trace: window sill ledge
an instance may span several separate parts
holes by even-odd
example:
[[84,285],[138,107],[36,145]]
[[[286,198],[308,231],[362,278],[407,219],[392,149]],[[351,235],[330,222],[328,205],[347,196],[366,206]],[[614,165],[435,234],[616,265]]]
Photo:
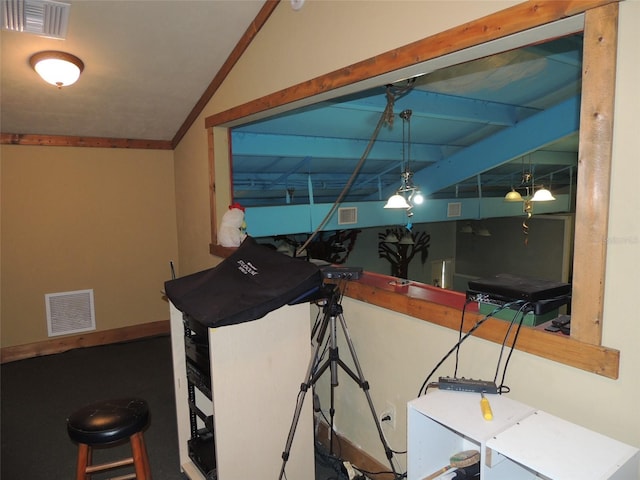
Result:
[[225,247],[220,245],[214,244],[209,244],[210,254],[220,257],[225,258],[229,257],[232,254],[237,250],[237,247]]
[[[407,285],[394,284],[395,278],[385,275],[365,271],[359,280],[348,282],[345,291],[347,297],[403,314],[458,331],[462,312],[466,298],[464,294],[412,281]],[[515,349],[612,379],[618,379],[620,354],[618,350],[579,341],[559,333],[552,333],[539,329],[522,326]],[[473,335],[502,345],[510,323],[489,317]],[[478,313],[477,304],[472,303],[466,307],[463,332],[467,332],[484,316]],[[210,254],[226,258],[237,249],[210,244]],[[512,331],[507,341],[510,345],[516,332]]]
[[[350,298],[368,303],[439,325],[456,330],[460,328],[461,313],[466,299],[462,293],[445,290],[416,282],[412,282],[408,285],[393,285],[393,277],[373,273],[365,272],[360,280],[348,282],[345,293]],[[618,379],[620,351],[614,349],[580,342],[570,337],[530,327],[522,326],[515,349],[613,379]],[[473,335],[480,338],[501,344],[508,330],[509,322],[497,319],[489,318]],[[466,308],[463,329],[466,333],[484,316],[478,313],[477,304],[471,303]],[[508,338],[508,345],[513,340],[514,330]]]

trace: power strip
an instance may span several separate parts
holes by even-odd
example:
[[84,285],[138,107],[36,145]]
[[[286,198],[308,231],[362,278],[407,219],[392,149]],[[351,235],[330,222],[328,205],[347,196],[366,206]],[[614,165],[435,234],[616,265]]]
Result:
[[441,390],[446,390],[461,391],[481,393],[494,394],[498,394],[498,389],[495,382],[489,381],[460,378],[446,377],[439,377],[438,385]]

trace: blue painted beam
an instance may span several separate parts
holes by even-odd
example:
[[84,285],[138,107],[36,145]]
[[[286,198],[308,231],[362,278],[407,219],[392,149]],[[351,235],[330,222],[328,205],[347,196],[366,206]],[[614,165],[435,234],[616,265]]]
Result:
[[[432,92],[418,89],[413,89],[411,93],[396,100],[394,111],[400,111],[411,108],[414,116],[422,116],[439,119],[505,126],[510,126],[516,123],[519,119],[536,113],[538,109],[509,105],[502,103],[474,99]],[[341,107],[345,108],[375,111],[382,111],[386,105],[386,96],[382,94],[377,96],[372,96],[340,103]]]
[[308,156],[304,158],[288,171],[278,175],[271,180],[272,181],[262,188],[268,189],[272,186],[284,182],[286,182],[288,178],[300,170],[304,166],[308,166],[309,162],[312,159]]
[[547,110],[530,117],[515,125],[459,151],[447,158],[423,169],[414,175],[414,181],[421,189],[425,196],[487,171],[497,166],[534,151],[577,132],[579,128],[580,104],[580,96],[575,96]]
[[[265,237],[279,235],[289,235],[313,232],[331,209],[332,204],[318,204],[265,207],[250,207],[246,209],[245,216],[248,234],[254,237]],[[524,216],[522,203],[510,203],[496,197],[477,199],[443,199],[427,201],[422,205],[413,209],[414,216],[410,219],[413,224],[423,223],[503,217]],[[322,230],[327,231],[397,225],[406,225],[409,220],[404,210],[383,209],[384,201],[371,202],[343,203],[341,207],[358,207],[358,224],[340,226],[337,222],[337,210]],[[568,195],[556,195],[556,201],[534,203],[534,215],[557,213],[565,213],[570,211],[570,199]],[[461,216],[448,217],[449,203],[460,203]]]
[[[345,139],[311,136],[251,133],[232,131],[232,155],[266,157],[302,157],[311,156],[315,158],[350,159],[360,159],[370,140]],[[367,158],[377,160],[402,159],[402,140],[399,136],[397,141],[385,141],[377,140]],[[443,148],[457,148],[454,146],[414,143],[411,147],[412,161],[421,162],[434,162],[444,158]]]

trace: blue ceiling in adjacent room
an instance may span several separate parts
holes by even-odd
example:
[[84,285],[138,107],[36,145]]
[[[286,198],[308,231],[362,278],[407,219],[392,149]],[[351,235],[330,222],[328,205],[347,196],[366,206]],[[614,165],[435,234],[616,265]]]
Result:
[[[393,123],[383,126],[344,201],[355,202],[386,199],[399,185],[403,152],[403,121],[397,116],[405,109],[411,109],[409,161],[415,180],[427,198],[468,198],[504,196],[511,186],[519,186],[523,171],[533,171],[537,184],[543,184],[558,193],[567,193],[576,179],[582,60],[582,35],[574,35],[452,66],[417,78],[409,92],[395,99]],[[387,102],[387,85],[345,97],[320,103],[234,128],[232,134],[234,200],[246,206],[318,203],[333,203],[338,196],[365,152]],[[394,85],[394,90],[409,85],[406,81]]]

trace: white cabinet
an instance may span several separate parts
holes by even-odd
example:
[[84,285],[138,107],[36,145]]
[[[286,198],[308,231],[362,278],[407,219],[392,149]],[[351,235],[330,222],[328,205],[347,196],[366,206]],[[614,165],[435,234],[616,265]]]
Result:
[[[640,453],[637,449],[500,395],[488,395],[494,418],[490,421],[484,420],[480,408],[480,395],[474,393],[433,390],[408,403],[408,480],[421,480],[448,465],[450,456],[458,452],[471,449],[479,450],[481,455],[480,471],[482,480],[514,480],[542,478],[556,480],[598,480],[602,479],[631,480],[640,478]],[[450,478],[450,472],[443,474],[442,478]]]
[[[309,315],[309,305],[303,303],[274,310],[261,319],[236,325],[208,329],[212,401],[198,393],[198,405],[207,415],[213,414],[217,476],[218,480],[242,480],[264,478],[277,479],[282,465],[282,457],[301,385],[304,380],[311,355],[311,339]],[[180,464],[180,469],[192,480],[201,480],[205,478],[189,456],[187,444],[191,436],[183,316],[172,304],[170,313]],[[286,467],[286,475],[289,480],[307,480],[314,477],[314,452],[312,403],[310,399],[304,404]]]
[[[628,480],[640,478],[639,463],[640,456],[638,449],[541,411],[537,411],[532,415],[527,417],[487,442],[487,446],[494,452],[499,452],[504,456],[506,465],[515,461],[545,478],[558,479],[603,480],[607,479]],[[537,478],[534,474],[517,478]]]
[[[505,429],[534,412],[534,409],[499,395],[486,395],[490,401],[494,417],[492,421],[484,420],[480,407],[480,394],[473,393],[430,390],[428,394],[409,402],[407,416],[407,429],[408,439],[407,462],[409,480],[420,480],[439,470],[449,464],[449,459],[453,454],[463,451],[473,449],[480,451],[483,458],[486,446],[486,442]],[[481,477],[488,480],[486,463],[482,457],[480,468]]]

